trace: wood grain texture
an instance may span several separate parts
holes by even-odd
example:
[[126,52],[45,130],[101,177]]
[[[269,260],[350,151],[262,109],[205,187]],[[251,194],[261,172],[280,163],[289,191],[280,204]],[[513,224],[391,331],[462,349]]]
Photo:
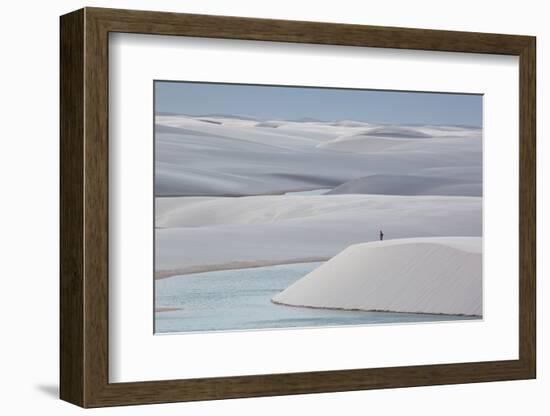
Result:
[[85,10],[108,31],[115,32],[235,39],[339,45],[428,50],[498,54],[518,54],[529,42],[530,37],[495,34],[403,28],[296,21],[172,13],[92,8]]
[[[442,31],[336,24],[90,8],[86,8],[61,17],[61,314],[61,398],[84,407],[90,407],[312,393],[535,378],[536,373],[535,294],[535,201],[535,38],[526,36]],[[108,38],[108,32],[115,32],[288,42],[515,55],[520,57],[520,266],[519,275],[520,297],[519,360],[335,371],[125,383],[109,383],[108,374]]]
[[83,219],[84,215],[83,206],[84,187],[83,182],[84,163],[83,152],[84,122],[83,106],[84,80],[83,76],[84,62],[84,11],[78,11],[61,19],[60,26],[60,156],[60,398],[79,405],[84,405],[83,379],[85,371],[83,359],[84,339],[84,320],[83,307],[84,303],[83,272],[84,238]]
[[529,370],[532,377],[536,378],[536,41],[534,37],[523,50],[520,55],[520,101],[519,105],[520,123],[520,141],[519,145],[520,161],[520,169],[519,192],[520,196],[519,217],[519,232],[520,240],[519,271],[520,297],[519,301],[520,309],[519,329],[520,341],[520,359]]
[[85,192],[84,199],[84,231],[85,235],[84,278],[85,301],[84,308],[86,318],[84,324],[86,337],[84,358],[86,366],[84,393],[86,406],[96,401],[108,379],[108,233],[108,92],[108,32],[100,28],[100,22],[85,11],[85,49],[84,54],[86,65],[84,69],[85,88],[84,97],[85,102],[84,153],[85,166],[84,179]]

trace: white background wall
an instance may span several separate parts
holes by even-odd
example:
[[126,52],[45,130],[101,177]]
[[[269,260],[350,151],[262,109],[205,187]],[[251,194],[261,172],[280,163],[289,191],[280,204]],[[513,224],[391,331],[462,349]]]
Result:
[[513,1],[425,1],[389,0],[378,2],[344,0],[320,1],[279,0],[275,1],[231,0],[224,1],[204,0],[171,1],[167,0],[83,1],[56,0],[34,1],[4,2],[0,17],[1,43],[0,84],[1,126],[0,176],[2,195],[0,210],[1,277],[3,284],[0,294],[1,339],[0,346],[0,409],[3,414],[43,414],[62,415],[77,414],[83,410],[58,400],[58,85],[58,16],[84,6],[96,6],[303,20],[536,35],[538,39],[538,213],[538,271],[539,351],[538,380],[312,395],[92,410],[87,414],[200,415],[360,414],[477,415],[488,414],[511,415],[519,414],[546,415],[550,408],[550,361],[546,359],[544,348],[547,344],[548,331],[541,331],[549,312],[543,303],[550,300],[549,285],[544,283],[543,244],[549,237],[550,228],[541,213],[549,207],[548,192],[542,193],[550,169],[542,165],[550,162],[550,146],[544,140],[545,103],[550,97],[546,63],[550,56],[550,30],[546,2],[533,0]]

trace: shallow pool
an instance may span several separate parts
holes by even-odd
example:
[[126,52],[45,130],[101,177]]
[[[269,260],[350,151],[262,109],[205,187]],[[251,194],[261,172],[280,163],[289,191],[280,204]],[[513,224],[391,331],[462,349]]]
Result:
[[386,324],[478,319],[460,316],[331,310],[294,307],[274,304],[270,301],[272,297],[323,263],[299,263],[264,267],[199,273],[156,280],[155,285],[155,308],[165,311],[155,313],[155,333],[239,330],[354,325]]

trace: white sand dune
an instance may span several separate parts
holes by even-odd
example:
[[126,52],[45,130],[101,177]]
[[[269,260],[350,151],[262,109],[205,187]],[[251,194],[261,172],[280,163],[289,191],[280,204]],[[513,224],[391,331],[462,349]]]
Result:
[[479,152],[480,140],[476,140],[475,136],[456,137],[442,136],[420,136],[416,137],[398,136],[384,136],[372,135],[368,133],[355,134],[342,136],[332,141],[324,142],[317,145],[319,149],[343,152],[366,153],[406,151],[425,152],[430,152],[435,151],[439,153],[443,150],[458,152]]
[[401,195],[451,195],[482,196],[482,185],[479,181],[454,178],[450,177],[410,175],[399,175],[385,174],[383,175],[372,175],[365,177],[352,180],[336,187],[327,193],[327,195],[336,194],[378,194]]
[[416,238],[384,241],[352,245],[274,297],[274,302],[288,305],[353,310],[446,314],[482,316],[482,262],[481,257],[482,241],[481,237],[441,237],[439,238]]
[[437,219],[442,218],[444,222],[452,218],[455,223],[462,223],[464,219],[474,225],[467,230],[477,232],[479,222],[470,221],[481,213],[481,199],[477,197],[447,196],[419,196],[371,195],[351,194],[347,195],[265,195],[246,197],[172,197],[156,198],[155,225],[159,228],[204,227],[222,225],[239,225],[268,224],[296,222],[303,224],[314,222],[346,222],[359,224],[365,221],[388,227],[393,219],[398,219],[403,229],[407,229],[408,221],[416,221],[419,228],[427,227],[431,229],[429,222],[441,228],[441,232],[452,231]]
[[[273,194],[317,188],[331,188],[358,178],[376,174],[431,175],[427,169],[450,168],[449,178],[459,175],[462,167],[481,167],[481,130],[474,128],[427,126],[404,126],[378,125],[352,121],[327,122],[315,121],[255,120],[229,116],[182,116],[158,115],[156,119],[155,147],[156,157],[155,193],[159,196],[233,196]],[[482,181],[479,174],[474,180]]]
[[156,199],[156,227],[156,272],[160,274],[170,270],[170,275],[191,273],[197,270],[214,270],[224,268],[229,264],[263,265],[329,259],[350,245],[378,239],[378,233],[381,228],[388,238],[399,238],[455,235],[462,236],[481,236],[481,197],[419,196],[353,195],[277,195],[272,196],[238,197],[184,197]]
[[481,164],[476,166],[445,167],[431,167],[419,170],[419,174],[424,176],[428,176],[445,177],[458,179],[465,180],[471,182],[477,182],[481,183],[482,173],[482,168]]
[[[249,117],[207,114],[198,116],[160,115],[156,116],[155,155],[156,232],[155,269],[158,274],[171,275],[206,270],[329,259],[350,245],[376,240],[381,228],[389,238],[481,235],[481,152],[481,129],[451,126],[412,126],[384,125],[347,120],[326,122],[311,119],[295,120],[260,120]],[[332,195],[284,194],[317,189],[331,190]]]

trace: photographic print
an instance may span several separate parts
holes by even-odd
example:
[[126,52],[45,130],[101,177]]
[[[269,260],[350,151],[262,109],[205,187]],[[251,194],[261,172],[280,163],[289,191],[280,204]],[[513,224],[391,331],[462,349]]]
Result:
[[483,95],[472,94],[170,81],[154,81],[154,131],[155,333],[174,333],[299,328],[352,325],[394,324],[482,319],[482,121]]

